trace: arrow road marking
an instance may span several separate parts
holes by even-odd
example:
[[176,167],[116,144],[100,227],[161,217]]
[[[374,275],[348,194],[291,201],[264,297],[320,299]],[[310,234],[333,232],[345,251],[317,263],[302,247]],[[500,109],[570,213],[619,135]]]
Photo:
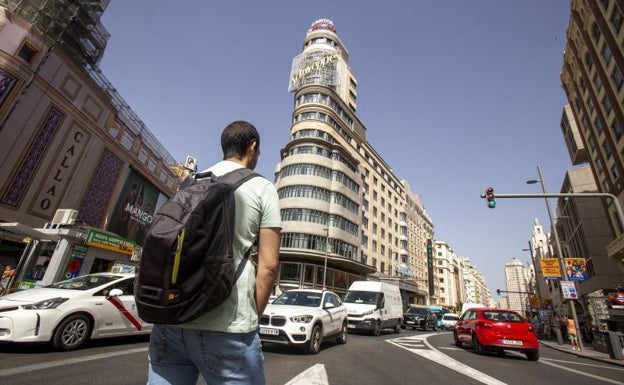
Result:
[[[487,385],[508,385],[486,374],[476,370],[442,353],[429,344],[426,339],[435,334],[426,334],[415,336],[395,339],[385,341],[394,345],[437,363],[448,368],[474,379]],[[413,340],[413,344],[417,346],[420,344],[428,349],[419,348],[413,348],[406,346],[406,340]]]

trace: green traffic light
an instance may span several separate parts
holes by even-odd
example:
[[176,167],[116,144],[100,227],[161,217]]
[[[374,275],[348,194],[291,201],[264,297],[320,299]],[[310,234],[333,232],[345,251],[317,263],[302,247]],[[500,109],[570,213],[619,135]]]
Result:
[[488,207],[493,209],[494,208],[496,207],[496,202],[494,200],[490,200],[489,202],[488,200]]

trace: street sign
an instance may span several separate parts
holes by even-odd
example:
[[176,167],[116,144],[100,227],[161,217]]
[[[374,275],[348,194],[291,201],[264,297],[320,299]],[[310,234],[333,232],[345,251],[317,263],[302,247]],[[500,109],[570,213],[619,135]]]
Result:
[[573,281],[562,281],[560,282],[561,286],[562,294],[563,299],[570,299],[574,300],[578,299],[578,293],[576,289],[575,282]]

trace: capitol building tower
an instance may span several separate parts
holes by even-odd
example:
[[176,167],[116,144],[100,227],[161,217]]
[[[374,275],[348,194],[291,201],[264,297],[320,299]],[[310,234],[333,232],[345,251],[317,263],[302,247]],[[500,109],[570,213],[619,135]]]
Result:
[[[348,64],[348,52],[338,35],[333,22],[327,18],[314,21],[306,34],[301,52],[293,58],[288,90],[294,94],[294,106],[289,141],[281,151],[281,161],[276,168],[276,186],[279,194],[283,226],[277,292],[294,287],[326,288],[342,295],[353,281],[379,277],[390,279],[401,285],[405,302],[418,303],[418,295],[424,298],[427,294],[409,279],[426,279],[426,239],[432,236],[433,225],[426,215],[420,198],[410,192],[407,182],[397,179],[391,169],[366,141],[366,128],[356,115],[357,105],[357,81]],[[409,234],[419,234],[415,239]]]

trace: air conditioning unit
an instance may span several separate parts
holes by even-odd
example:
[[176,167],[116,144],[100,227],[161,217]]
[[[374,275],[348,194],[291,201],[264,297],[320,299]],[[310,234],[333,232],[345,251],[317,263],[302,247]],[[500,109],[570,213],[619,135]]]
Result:
[[52,220],[52,224],[63,225],[73,225],[75,222],[78,214],[78,210],[72,209],[58,209],[55,214]]

